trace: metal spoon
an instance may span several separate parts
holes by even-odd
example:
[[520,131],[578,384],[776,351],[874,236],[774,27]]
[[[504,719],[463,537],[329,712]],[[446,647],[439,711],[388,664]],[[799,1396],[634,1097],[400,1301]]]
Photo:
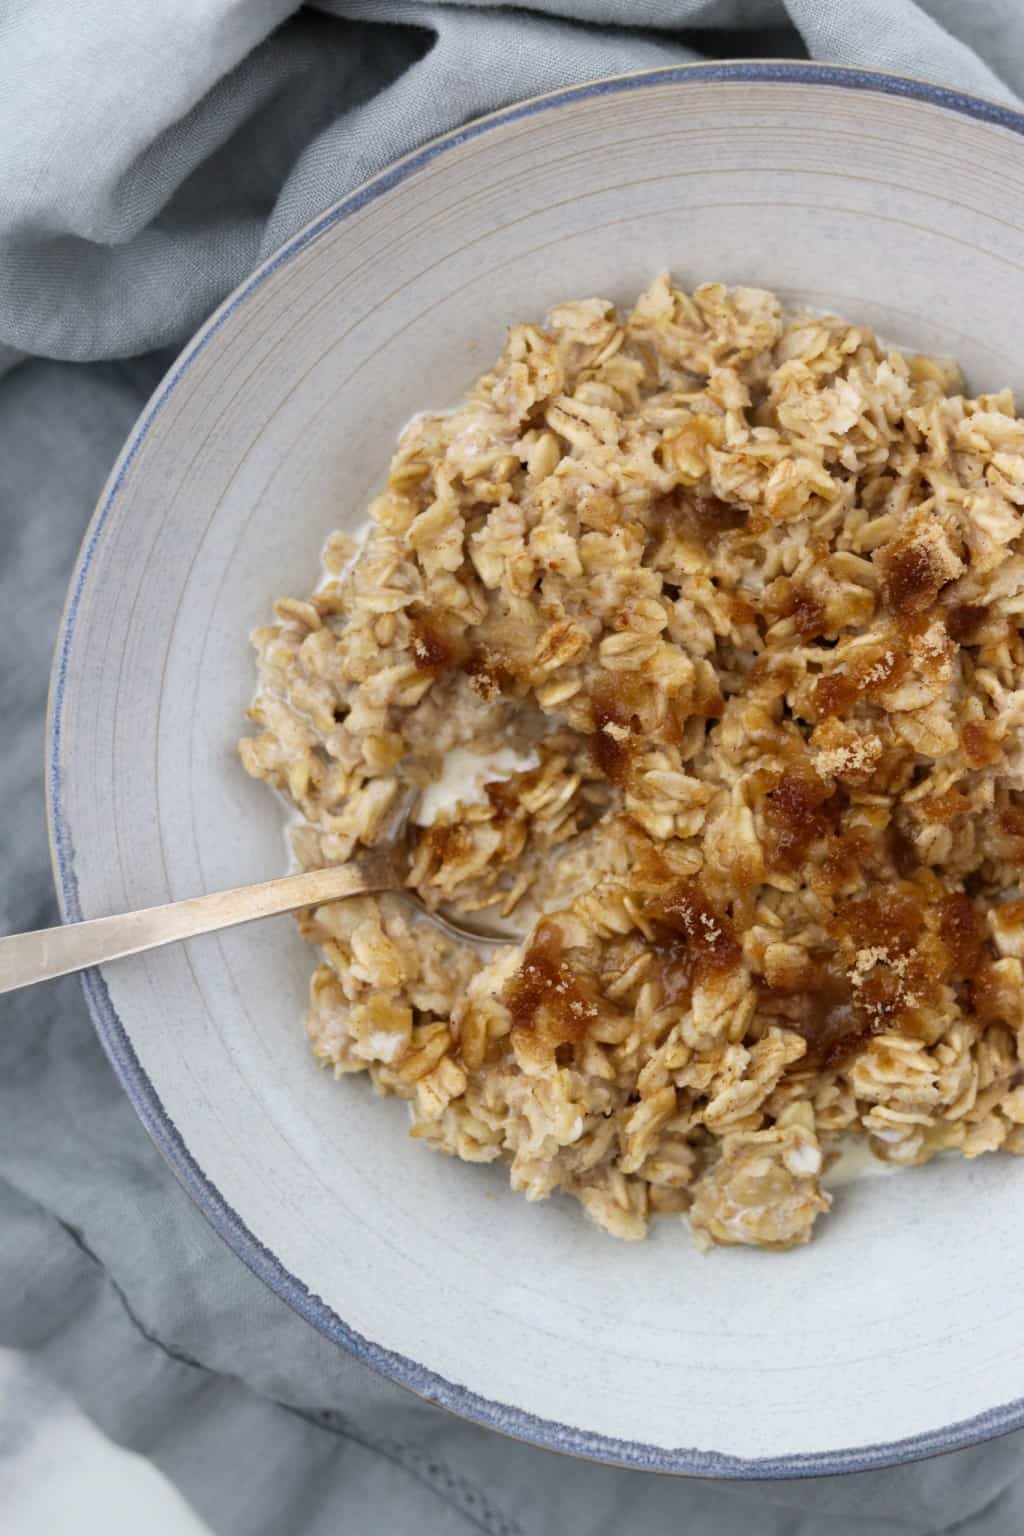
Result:
[[0,938],[0,994],[175,942],[263,918],[362,894],[389,891],[401,892],[419,907],[424,917],[455,938],[477,944],[495,945],[519,942],[516,933],[478,926],[460,917],[429,910],[405,884],[409,863],[409,847],[404,835],[411,811],[410,801],[397,818],[391,841],[379,849],[371,849],[344,865],[287,876],[241,888],[191,898],[151,908]]

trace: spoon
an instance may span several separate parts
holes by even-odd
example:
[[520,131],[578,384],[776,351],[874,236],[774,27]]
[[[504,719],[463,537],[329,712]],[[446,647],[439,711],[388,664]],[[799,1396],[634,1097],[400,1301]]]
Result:
[[179,941],[267,917],[367,893],[400,892],[417,905],[423,916],[454,938],[480,945],[518,943],[519,935],[478,925],[427,908],[417,894],[405,885],[411,855],[404,834],[412,803],[399,816],[391,841],[342,865],[291,875],[240,888],[190,898],[160,906],[0,938],[0,994]]

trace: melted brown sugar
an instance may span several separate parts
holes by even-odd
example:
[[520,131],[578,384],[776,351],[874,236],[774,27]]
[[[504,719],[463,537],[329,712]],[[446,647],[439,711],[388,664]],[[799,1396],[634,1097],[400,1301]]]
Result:
[[708,984],[734,970],[742,958],[742,950],[731,918],[721,906],[712,901],[700,881],[695,878],[681,880],[664,871],[668,876],[662,889],[647,893],[642,902],[644,915],[653,930],[651,945],[656,955],[665,1005],[687,1004],[695,986]]
[[808,764],[796,761],[792,766],[773,775],[764,803],[764,811],[770,842],[766,851],[770,863],[777,868],[791,869],[802,864],[812,843],[836,832],[845,800],[843,793],[830,788]]
[[827,622],[824,607],[818,598],[806,588],[784,577],[773,582],[766,594],[766,599],[762,606],[763,617],[771,624],[783,619],[792,618],[795,634],[806,641],[826,634]]
[[[870,1019],[857,1007],[849,980],[834,966],[834,957],[827,957],[818,963],[811,985],[788,994],[783,991],[784,1011],[778,1022],[804,1039],[807,1047],[805,1055],[796,1063],[795,1071],[837,1071],[847,1064],[869,1040],[874,1032]],[[773,1010],[780,996],[774,989],[767,994]]]
[[932,607],[939,592],[950,580],[926,541],[920,537],[888,551],[884,564],[883,586],[888,606],[895,615],[902,618],[923,614]]
[[660,499],[655,510],[664,518],[666,525],[682,532],[702,547],[714,547],[722,536],[746,526],[749,516],[746,509],[726,502],[714,495],[679,487]]
[[949,609],[945,616],[947,632],[954,641],[961,645],[972,645],[976,640],[978,632],[988,616],[988,608],[983,605],[958,605]]
[[613,785],[623,789],[628,785],[635,756],[652,740],[674,745],[680,741],[687,718],[692,714],[707,720],[719,719],[725,706],[716,688],[710,691],[697,690],[695,696],[686,702],[669,700],[667,712],[660,720],[655,716],[659,701],[651,685],[635,675],[623,673],[604,681],[595,688],[590,699],[592,730],[589,749],[596,768]]
[[880,652],[877,656],[863,661],[858,667],[826,674],[818,679],[813,689],[813,705],[819,719],[845,716],[860,698],[869,698],[898,685],[906,674],[908,663],[906,655],[893,645]]
[[991,721],[968,721],[962,728],[960,738],[962,749],[969,768],[976,769],[991,765],[999,761],[1004,754]]
[[777,988],[761,987],[767,1013],[806,1039],[807,1051],[794,1070],[839,1071],[848,1065],[873,1038],[890,1030],[935,1043],[927,1014],[940,986],[947,982],[965,989],[965,1000],[984,1012],[986,976],[990,957],[984,921],[971,897],[962,892],[935,893],[920,886],[915,892],[883,887],[843,906],[830,925],[837,949],[814,956],[799,986]]
[[1024,807],[1016,805],[1010,805],[1003,808],[998,815],[998,823],[1001,830],[1010,837],[1024,839]]
[[988,958],[985,924],[971,898],[963,892],[953,892],[943,898],[939,906],[939,934],[948,954],[948,966],[951,977],[958,980],[970,980]]
[[512,1020],[514,1036],[522,1047],[536,1046],[545,1055],[562,1045],[580,1043],[599,1012],[595,998],[567,961],[563,933],[555,920],[545,919],[538,925],[520,967],[505,986],[504,1001]]
[[435,612],[422,609],[410,611],[410,623],[412,638],[411,651],[416,668],[425,671],[438,671],[461,663],[466,659],[467,649],[465,643],[450,620]]
[[590,741],[590,749],[596,767],[611,783],[621,788],[628,782],[633,759],[642,742],[642,715],[646,691],[641,683],[627,675],[614,684],[610,683],[595,691],[591,703],[593,731]]

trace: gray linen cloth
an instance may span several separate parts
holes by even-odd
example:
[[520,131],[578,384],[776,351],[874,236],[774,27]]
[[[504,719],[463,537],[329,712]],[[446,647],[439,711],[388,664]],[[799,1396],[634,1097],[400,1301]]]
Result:
[[[42,795],[44,708],[51,646],[74,551],[107,469],[172,352],[262,255],[343,193],[428,137],[518,98],[589,77],[709,55],[802,54],[928,77],[1007,101],[1024,92],[1024,6],[1016,0],[536,0],[529,6],[336,0],[299,12],[290,0],[5,0],[0,6],[0,368],[0,788],[0,928],[23,929],[55,921]],[[579,1463],[511,1442],[455,1420],[386,1383],[324,1341],[257,1281],[209,1229],[151,1147],[96,1044],[77,984],[72,980],[5,999],[0,1040],[0,1341],[33,1352],[112,1438],[153,1458],[219,1536],[488,1532],[495,1536],[620,1532],[870,1536],[1009,1533],[1024,1529],[1024,1446],[1019,1435],[921,1465],[809,1483],[730,1485],[670,1479]]]

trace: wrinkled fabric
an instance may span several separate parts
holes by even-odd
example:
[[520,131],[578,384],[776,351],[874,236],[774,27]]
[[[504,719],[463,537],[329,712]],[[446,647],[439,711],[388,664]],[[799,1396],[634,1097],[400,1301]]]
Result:
[[[173,352],[262,256],[345,192],[430,137],[524,96],[605,74],[710,56],[809,56],[931,78],[1007,102],[1024,92],[1024,7],[1009,0],[534,0],[528,7],[391,0],[330,0],[301,12],[288,0],[90,0],[9,0],[0,10],[0,372],[0,683],[1,925],[13,931],[57,920],[47,857],[42,777],[45,700],[50,653],[73,555],[110,463]],[[151,1146],[102,1055],[74,980],[0,999],[0,1342],[33,1352],[112,1438],[152,1458],[219,1536],[357,1536],[481,1532],[494,1536],[611,1536],[612,1532],[779,1536],[1001,1536],[1024,1528],[1023,1438],[1018,1435],[916,1466],[811,1482],[734,1485],[665,1478],[570,1461],[463,1424],[385,1382],[334,1348],[263,1287],[213,1234]]]

